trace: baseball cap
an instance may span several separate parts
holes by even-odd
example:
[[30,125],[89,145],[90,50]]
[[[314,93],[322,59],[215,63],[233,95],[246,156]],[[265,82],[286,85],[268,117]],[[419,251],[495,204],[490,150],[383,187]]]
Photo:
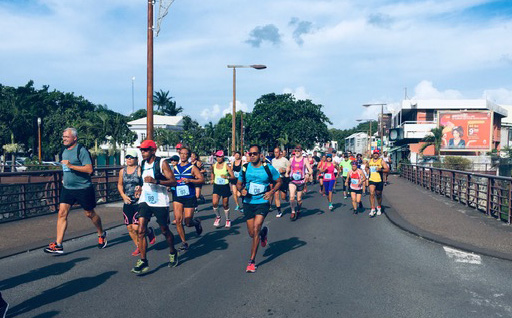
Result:
[[352,160],[351,165],[356,165],[357,166],[358,165],[357,161],[353,161]]
[[374,149],[373,154],[378,154],[381,152],[379,150],[375,150]]
[[223,150],[218,150],[215,154],[215,156],[219,157],[223,157],[224,155],[224,154]]
[[146,148],[157,149],[156,143],[152,140],[145,140],[136,148]]
[[127,150],[125,156],[126,158],[126,156],[130,156],[136,158],[138,158],[138,154],[136,150],[134,149],[129,149],[131,150]]
[[180,160],[179,156],[175,155],[174,155],[170,158],[170,162],[171,161],[179,162]]
[[329,153],[325,155],[327,156],[325,157],[331,157],[332,159],[332,155],[333,154]]

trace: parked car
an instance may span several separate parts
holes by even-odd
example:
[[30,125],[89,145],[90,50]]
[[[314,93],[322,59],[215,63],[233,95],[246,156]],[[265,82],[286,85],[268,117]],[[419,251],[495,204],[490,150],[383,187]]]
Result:
[[[15,171],[18,172],[22,172],[27,170],[27,168],[21,160],[16,160],[15,163]],[[7,160],[5,163],[6,166],[8,166],[12,167],[12,160]]]

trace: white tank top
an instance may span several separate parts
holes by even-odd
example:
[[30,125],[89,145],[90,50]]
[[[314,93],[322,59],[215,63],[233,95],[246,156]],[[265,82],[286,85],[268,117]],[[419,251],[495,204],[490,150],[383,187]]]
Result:
[[[150,183],[145,183],[144,181],[142,188],[141,196],[138,203],[146,202],[148,206],[155,207],[169,207],[169,198],[167,188],[166,186]],[[147,176],[154,178],[154,173],[153,168],[154,162],[150,164],[146,162],[144,166],[144,170],[142,172],[142,180]],[[160,168],[163,174],[163,165],[164,159],[160,159]]]

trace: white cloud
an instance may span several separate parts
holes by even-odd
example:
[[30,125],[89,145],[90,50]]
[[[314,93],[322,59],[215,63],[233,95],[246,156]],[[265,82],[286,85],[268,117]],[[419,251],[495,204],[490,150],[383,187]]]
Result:
[[509,90],[505,88],[500,88],[498,89],[491,89],[485,90],[483,94],[483,98],[485,98],[499,104],[512,105],[512,90]]
[[[232,102],[226,107],[221,110],[221,106],[217,104],[214,105],[210,108],[205,108],[199,113],[203,120],[203,122],[207,122],[211,121],[215,123],[221,118],[228,114],[232,114]],[[237,100],[236,103],[236,111],[240,111],[247,112],[249,111],[248,105]]]
[[463,98],[462,93],[456,90],[450,89],[445,90],[441,91],[434,87],[432,82],[426,80],[422,80],[414,89],[415,95],[412,99],[459,99]]
[[286,87],[283,91],[284,94],[291,94],[298,100],[303,100],[312,99],[310,94],[306,92],[306,91],[305,87],[301,86],[295,89],[287,88]]

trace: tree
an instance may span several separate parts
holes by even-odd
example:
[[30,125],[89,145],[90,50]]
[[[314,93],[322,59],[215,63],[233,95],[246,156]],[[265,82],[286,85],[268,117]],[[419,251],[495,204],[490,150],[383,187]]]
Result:
[[147,117],[147,110],[145,109],[140,109],[138,110],[137,110],[129,116],[129,120],[131,121],[142,118]]
[[157,107],[157,112],[154,113],[169,116],[176,116],[183,111],[183,107],[177,107],[176,101],[172,101],[173,97],[169,97],[169,91],[163,92],[165,91],[161,90],[153,94],[153,102]]
[[434,147],[434,153],[438,160],[440,159],[440,151],[442,143],[443,131],[444,126],[439,126],[441,127],[433,128],[429,131],[432,133],[428,135],[423,138],[423,140],[424,144],[420,147],[420,154],[423,154],[424,150],[429,146],[433,145]]
[[283,137],[286,133],[291,143],[301,143],[305,148],[312,148],[316,142],[328,142],[330,135],[327,127],[327,123],[332,124],[322,110],[323,105],[315,104],[310,100],[296,100],[294,96],[290,94],[283,94],[279,95],[273,93],[261,96],[255,103],[255,107],[251,115],[247,120],[246,131],[246,136],[249,141],[262,144],[265,148],[270,149],[277,145],[278,138]]

